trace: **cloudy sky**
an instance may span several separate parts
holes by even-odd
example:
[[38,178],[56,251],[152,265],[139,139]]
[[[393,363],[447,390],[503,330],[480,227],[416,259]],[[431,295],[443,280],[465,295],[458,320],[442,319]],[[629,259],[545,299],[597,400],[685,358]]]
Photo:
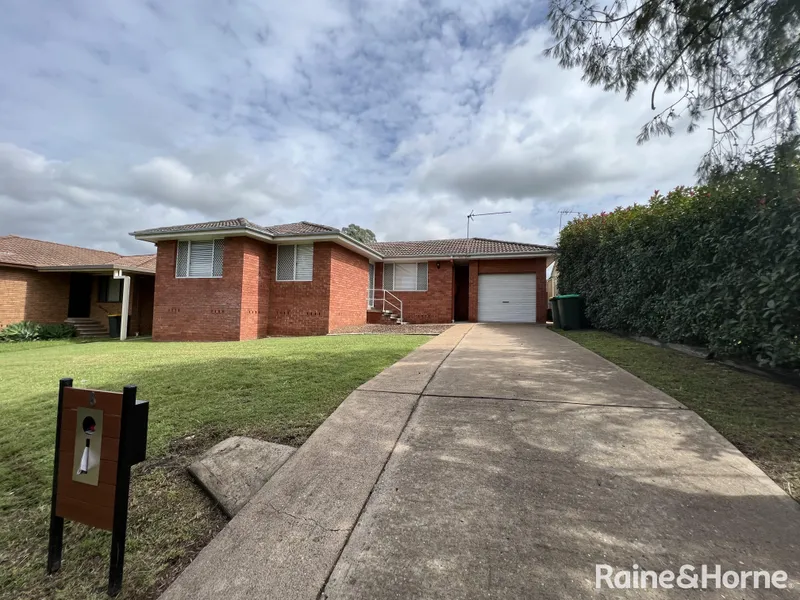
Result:
[[551,244],[557,237],[560,209],[593,212],[646,200],[653,190],[693,182],[696,164],[709,141],[701,134],[681,134],[636,147],[635,136],[650,114],[649,92],[629,100],[582,84],[579,72],[564,71],[541,53],[550,41],[545,26],[546,3],[510,0],[414,0],[170,1],[18,0],[5,6],[0,32],[0,235],[9,233],[124,252],[148,252],[153,248],[126,235],[134,229],[243,216],[263,225],[306,220],[342,227],[351,222],[373,229],[381,240],[463,237],[467,212],[512,211],[509,215],[481,218],[472,224],[471,235]]

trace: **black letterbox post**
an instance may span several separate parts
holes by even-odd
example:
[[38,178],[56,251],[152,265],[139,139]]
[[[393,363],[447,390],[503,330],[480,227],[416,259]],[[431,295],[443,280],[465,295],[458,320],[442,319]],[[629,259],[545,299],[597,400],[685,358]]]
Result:
[[112,531],[111,553],[108,583],[108,594],[113,596],[120,592],[122,583],[130,485],[130,470],[132,465],[145,460],[149,409],[149,402],[136,400],[136,386],[125,386],[122,393],[72,388],[73,379],[65,378],[60,381],[57,419],[47,571],[51,573],[58,571],[61,565],[64,518]]

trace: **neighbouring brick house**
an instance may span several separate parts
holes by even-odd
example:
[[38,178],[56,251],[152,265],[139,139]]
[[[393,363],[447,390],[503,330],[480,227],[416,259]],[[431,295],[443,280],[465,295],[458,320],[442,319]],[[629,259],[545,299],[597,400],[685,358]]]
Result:
[[[128,308],[127,331],[123,334],[138,335],[149,335],[152,329],[155,264],[155,255],[124,256],[114,253],[9,235],[0,237],[0,329],[9,324],[25,320],[41,323],[72,322],[83,334],[108,335],[108,314],[121,314],[126,303]],[[126,287],[129,294],[125,302]]]
[[272,335],[323,335],[344,326],[393,320],[414,323],[446,323],[457,321],[545,322],[547,309],[546,272],[557,251],[549,246],[474,238],[411,242],[361,243],[332,227],[305,222],[264,227],[242,218],[221,221],[134,231],[136,239],[156,243],[157,255],[153,328],[154,340],[246,340]]

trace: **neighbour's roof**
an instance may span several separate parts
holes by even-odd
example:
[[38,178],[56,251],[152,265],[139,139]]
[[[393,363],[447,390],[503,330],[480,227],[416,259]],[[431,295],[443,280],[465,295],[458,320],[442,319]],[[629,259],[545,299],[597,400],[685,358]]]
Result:
[[93,266],[109,268],[134,269],[138,271],[155,272],[155,255],[140,255],[124,256],[116,253],[27,238],[14,235],[0,236],[0,263],[38,268],[71,267],[88,267]]
[[422,256],[461,256],[530,253],[540,253],[557,250],[553,246],[477,238],[459,238],[455,239],[447,239],[422,241],[380,242],[367,245],[387,258],[396,258]]
[[332,235],[338,233],[344,243],[355,244],[372,257],[379,256],[386,259],[422,257],[481,256],[529,254],[556,254],[556,248],[544,245],[477,238],[470,238],[396,242],[385,242],[364,244],[344,235],[338,228],[304,221],[295,223],[265,226],[259,226],[244,218],[158,228],[138,231],[131,233],[138,239],[169,239],[170,234],[187,234],[207,232],[223,232],[228,229],[233,230],[247,230],[265,234],[273,238],[284,236],[311,236],[323,234]]

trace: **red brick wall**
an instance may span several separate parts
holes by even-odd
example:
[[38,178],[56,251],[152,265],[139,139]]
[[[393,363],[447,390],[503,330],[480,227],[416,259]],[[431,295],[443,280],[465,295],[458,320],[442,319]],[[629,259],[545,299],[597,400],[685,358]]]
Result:
[[471,322],[477,322],[478,316],[478,285],[479,261],[469,261],[469,303],[468,320]]
[[240,327],[240,339],[255,339],[267,335],[269,312],[269,286],[273,272],[270,268],[268,246],[256,240],[244,237],[240,238],[242,246],[242,279]]
[[43,323],[60,323],[66,319],[69,297],[70,277],[69,273],[42,273],[29,269],[5,267],[0,267],[0,328],[19,321],[28,320]]
[[269,281],[270,288],[268,335],[323,335],[329,332],[329,324],[331,259],[333,243],[329,242],[314,243],[313,268],[312,281],[275,281],[274,267],[277,255],[275,246],[270,247],[270,260],[274,268]]
[[[403,303],[403,320],[412,323],[450,323],[453,319],[453,264],[448,260],[442,260],[438,269],[435,261],[428,262],[428,290],[424,292],[408,292],[392,291]],[[376,271],[376,289],[380,289],[383,285],[383,267],[379,265]]]
[[330,300],[328,331],[344,326],[366,324],[367,294],[369,280],[369,260],[344,247],[334,244],[331,249]]
[[470,261],[469,321],[477,321],[478,313],[478,274],[503,274],[526,273],[536,273],[536,323],[545,323],[548,303],[546,284],[546,257],[526,259],[506,259]]
[[[153,326],[153,339],[157,341],[227,341],[240,339],[243,266],[247,237],[225,238],[223,254],[223,276],[219,278],[175,278],[176,241],[165,241],[157,243],[157,258]],[[252,262],[248,262],[248,270],[252,273]]]

